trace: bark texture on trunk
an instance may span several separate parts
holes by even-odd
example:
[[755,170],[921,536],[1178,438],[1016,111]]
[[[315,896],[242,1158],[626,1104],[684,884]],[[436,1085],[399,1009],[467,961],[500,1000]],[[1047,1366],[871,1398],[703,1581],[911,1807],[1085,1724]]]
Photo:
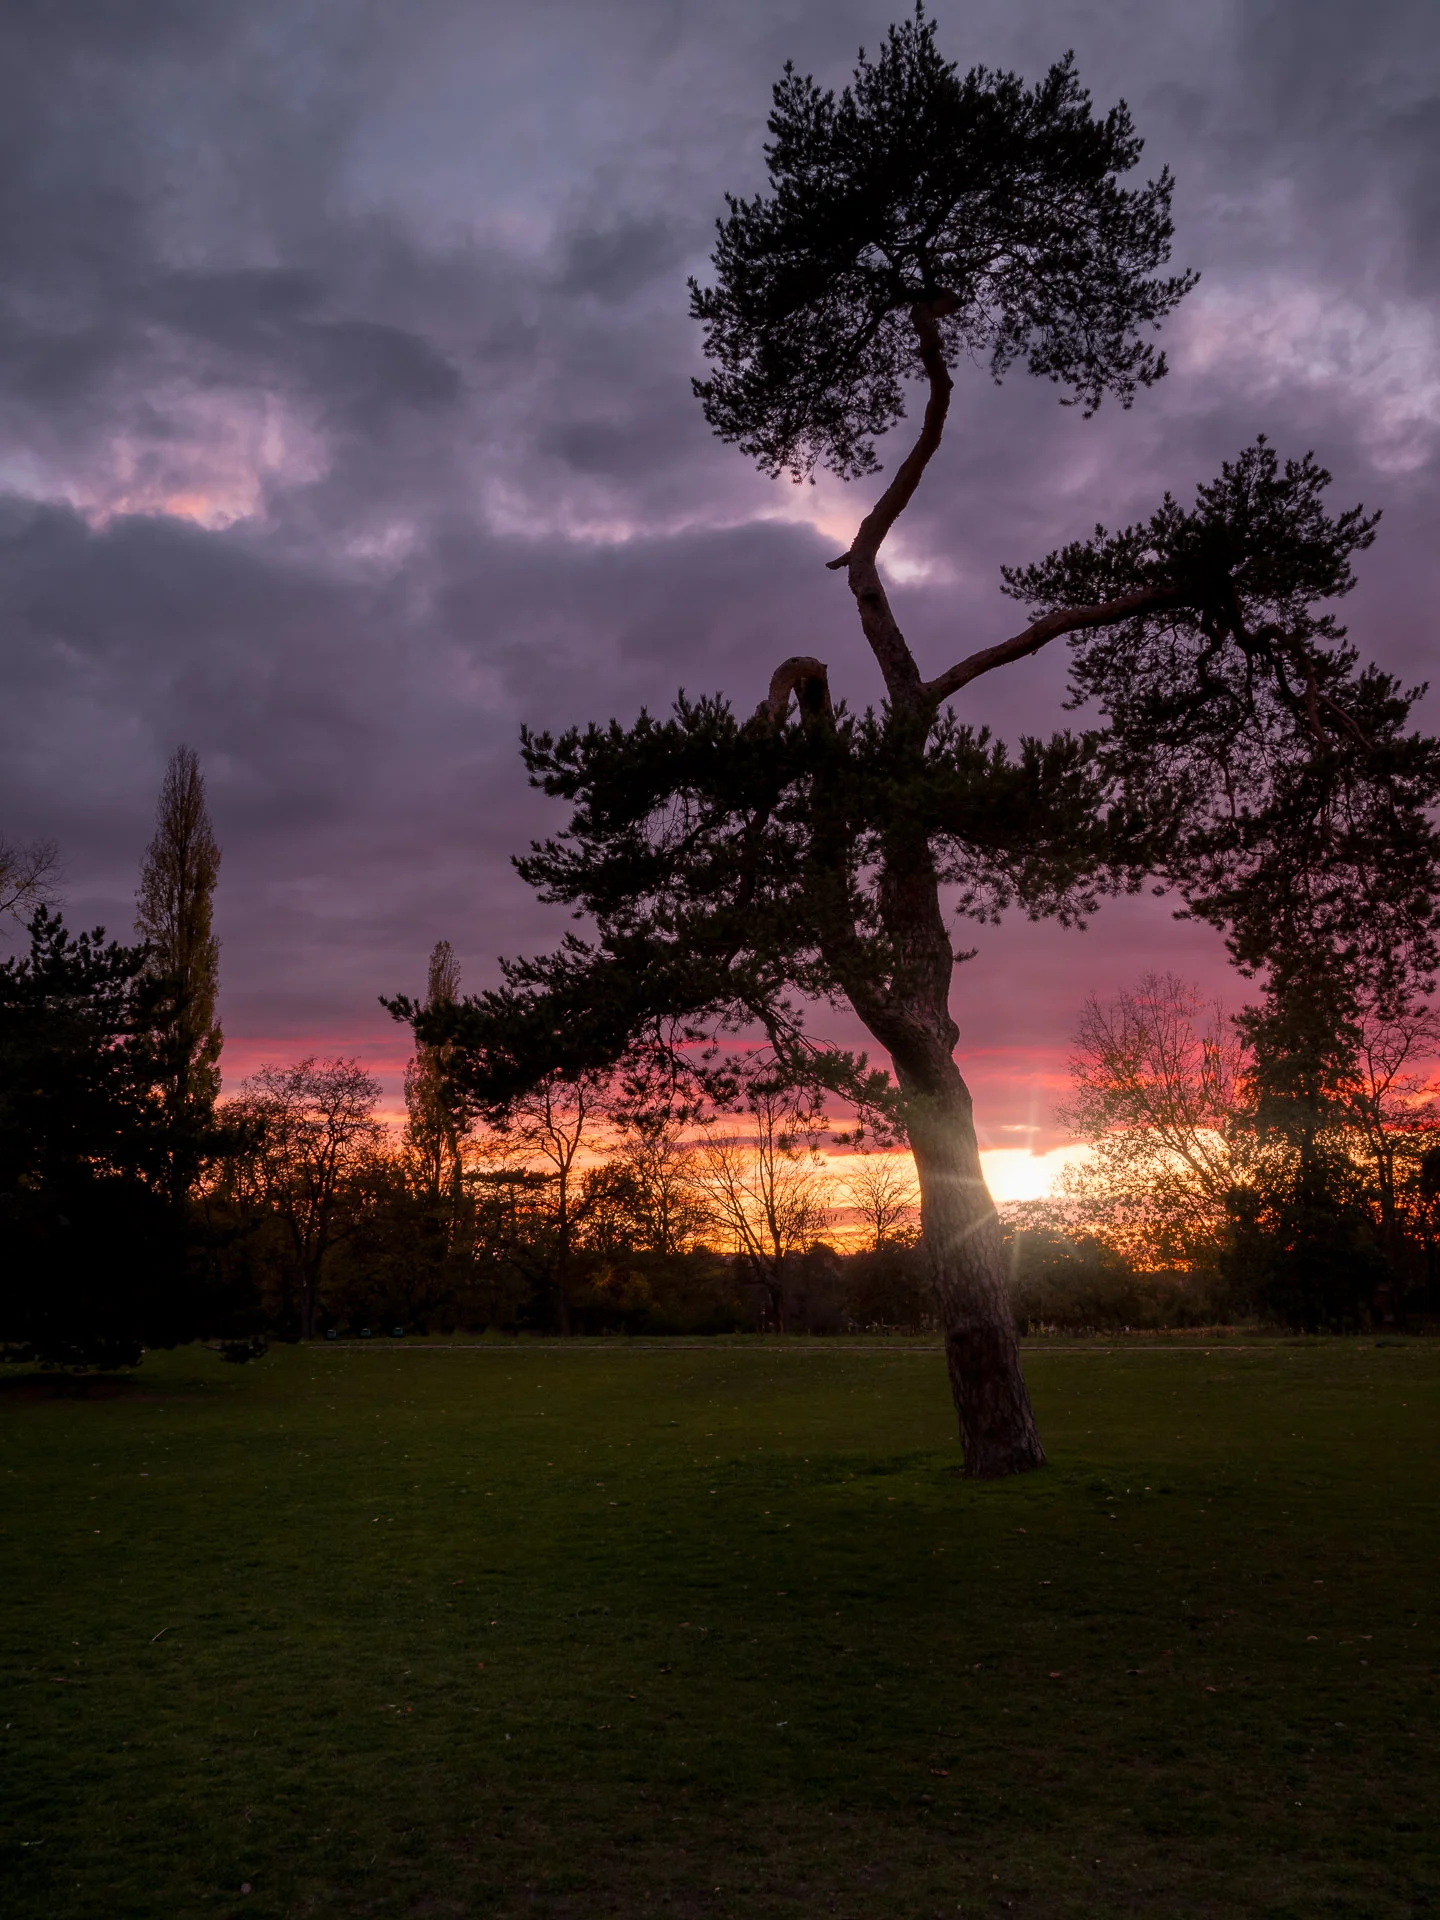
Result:
[[[876,901],[882,938],[862,937],[844,890],[853,850],[845,804],[834,809],[832,832],[816,834],[816,887],[826,901],[824,951],[858,1015],[890,1055],[901,1093],[921,1191],[923,1242],[942,1323],[967,1477],[991,1478],[1038,1468],[1045,1460],[1020,1366],[1018,1339],[1008,1298],[999,1219],[982,1173],[969,1093],[952,1056],[959,1035],[948,1009],[954,954],[940,903],[940,878],[928,827],[901,808],[887,826]],[[925,751],[940,704],[973,678],[1038,651],[1065,632],[1109,623],[1161,603],[1155,594],[1048,615],[1008,641],[971,655],[934,680],[925,681],[890,607],[876,562],[884,539],[908,504],[941,442],[952,389],[940,324],[960,303],[944,290],[912,308],[911,318],[930,391],[920,435],[846,552],[828,565],[846,571],[865,635],[884,677],[889,703],[886,723],[901,763],[909,759],[917,795],[924,791]],[[794,657],[779,668],[758,717],[783,722],[792,692],[802,696],[802,713],[823,726],[832,711],[822,662]]]
[[947,1005],[953,958],[928,849],[891,861],[880,883],[882,908],[896,966],[886,993],[853,977],[847,984],[852,1003],[874,1037],[888,1049],[904,1102],[905,1121],[921,1192],[922,1242],[945,1337],[949,1375],[959,1422],[966,1477],[995,1478],[1040,1467],[1046,1462],[1020,1366],[1018,1338],[1008,1297],[1000,1222],[982,1172],[970,1094],[952,1055],[959,1035]]
[[966,1477],[995,1478],[1040,1467],[1046,1462],[1021,1369],[1018,1338],[1007,1293],[1000,1222],[983,1176],[968,1091],[952,1060],[947,1060],[949,1085],[923,1090],[907,1086],[908,1130],[920,1184],[923,1243],[944,1330],[949,1378],[959,1420]]

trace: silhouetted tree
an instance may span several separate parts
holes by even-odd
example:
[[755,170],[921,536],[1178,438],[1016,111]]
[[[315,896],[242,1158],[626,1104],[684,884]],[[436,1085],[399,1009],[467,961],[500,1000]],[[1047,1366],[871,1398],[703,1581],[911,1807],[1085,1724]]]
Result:
[[[155,832],[145,855],[137,896],[136,932],[149,948],[148,967],[164,988],[168,1006],[159,1032],[163,1093],[179,1140],[210,1125],[220,1084],[221,1027],[215,1013],[218,988],[218,943],[213,932],[213,897],[221,858],[207,810],[204,780],[195,751],[181,745],[169,760],[158,801]],[[171,1171],[176,1198],[188,1190],[198,1169],[192,1157],[180,1152]]]
[[803,1095],[797,1096],[769,1061],[747,1074],[738,1089],[736,1116],[714,1120],[707,1128],[696,1156],[696,1181],[708,1212],[711,1228],[743,1261],[763,1301],[768,1324],[779,1334],[788,1331],[787,1266],[818,1241],[829,1217],[816,1143],[825,1130],[824,1118]]
[[[523,1154],[496,1156],[504,1162],[472,1171],[469,1177],[475,1203],[475,1238],[478,1283],[475,1294],[493,1324],[520,1324],[539,1330],[557,1331],[559,1319],[556,1285],[558,1229],[555,1174],[526,1165]],[[567,1208],[566,1224],[573,1241],[574,1213]],[[584,1176],[575,1185],[583,1207]],[[567,1268],[572,1247],[566,1246]]]
[[[1338,1010],[1331,990],[1295,995],[1282,1007],[1269,1000],[1242,1015],[1257,1050],[1258,1124],[1268,1147],[1266,1205],[1259,1217],[1295,1238],[1293,1254],[1265,1250],[1266,1303],[1287,1314],[1297,1303],[1308,1324],[1353,1325],[1396,1318],[1424,1270],[1426,1212],[1417,1183],[1420,1162],[1435,1136],[1440,1025],[1434,1010],[1419,996],[1359,1005],[1347,988]],[[1323,1261],[1335,1270],[1323,1286],[1313,1283],[1298,1269]],[[1292,1225],[1298,1209],[1305,1221],[1303,1235]],[[1328,1234],[1336,1248],[1321,1251]]]
[[506,1146],[532,1163],[538,1160],[547,1178],[532,1194],[532,1204],[541,1195],[539,1208],[549,1230],[531,1241],[531,1254],[541,1253],[548,1270],[556,1330],[567,1338],[572,1331],[571,1298],[572,1266],[583,1201],[582,1152],[590,1143],[603,1111],[604,1082],[586,1074],[571,1079],[551,1074],[509,1105],[504,1118],[503,1139]]
[[23,923],[40,908],[53,906],[59,868],[58,850],[52,841],[38,841],[25,846],[13,843],[0,834],[0,919]]
[[186,1218],[171,1202],[167,1174],[175,1153],[174,1117],[159,1095],[165,1064],[158,1026],[167,1006],[160,985],[148,971],[146,949],[105,942],[103,929],[71,937],[58,917],[41,908],[31,923],[29,955],[0,964],[0,1342],[22,1355],[69,1364],[134,1365],[145,1345],[171,1345],[201,1332],[201,1300],[191,1278]]
[[894,1155],[865,1155],[848,1163],[843,1187],[849,1202],[865,1228],[868,1251],[879,1254],[891,1246],[907,1246],[913,1243],[919,1210],[919,1191],[910,1162]]
[[[423,1191],[435,1202],[445,1201],[452,1235],[458,1221],[464,1193],[464,1142],[469,1127],[462,1101],[447,1076],[446,1047],[421,1042],[406,1071],[404,1089],[407,1114],[406,1143],[414,1173]],[[459,993],[459,968],[451,943],[443,939],[435,944],[429,961],[425,1007],[432,1014],[454,1006]]]
[[1374,1296],[1386,1283],[1388,1273],[1363,1137],[1350,1125],[1362,1028],[1353,981],[1344,970],[1326,965],[1322,946],[1269,982],[1262,1002],[1246,1008],[1239,1021],[1251,1048],[1255,1131],[1260,1148],[1246,1182],[1232,1196],[1232,1224],[1225,1266],[1235,1288],[1281,1321],[1310,1330],[1352,1328],[1368,1321]]
[[1421,1069],[1440,1055],[1440,1024],[1428,1005],[1356,1007],[1348,983],[1336,994],[1298,996],[1292,972],[1287,1001],[1268,1000],[1231,1020],[1175,976],[1152,974],[1104,1004],[1092,998],[1081,1015],[1071,1062],[1073,1094],[1059,1113],[1092,1147],[1091,1158],[1067,1169],[1059,1185],[1069,1226],[1083,1225],[1144,1268],[1182,1265],[1224,1269],[1234,1303],[1307,1327],[1351,1325],[1395,1313],[1424,1270],[1425,1224],[1416,1173],[1435,1123],[1436,1081]]
[[1419,1001],[1399,1007],[1371,1010],[1362,1015],[1344,1102],[1347,1124],[1356,1132],[1369,1159],[1383,1246],[1397,1274],[1405,1264],[1412,1223],[1408,1201],[1414,1198],[1416,1163],[1433,1142],[1440,1091],[1435,1069],[1440,1060],[1440,1015],[1432,1005]]
[[287,1319],[292,1301],[302,1339],[314,1337],[324,1299],[324,1281],[334,1251],[354,1234],[363,1218],[367,1201],[365,1182],[381,1149],[382,1131],[374,1111],[381,1092],[379,1083],[354,1059],[309,1057],[288,1066],[264,1066],[245,1080],[238,1095],[224,1106],[225,1119],[248,1136],[248,1148],[231,1159],[225,1174],[229,1195],[242,1210],[277,1222],[282,1238],[286,1301],[282,1300],[280,1318]]
[[[917,12],[838,99],[786,69],[770,121],[770,194],[732,205],[715,250],[716,285],[693,296],[717,372],[697,388],[711,423],[771,471],[869,471],[874,437],[900,417],[908,376],[928,388],[921,433],[840,560],[885,687],[880,713],[833,705],[825,664],[804,656],[780,664],[754,717],[740,721],[720,699],[679,700],[672,719],[523,736],[531,779],[574,807],[569,829],[516,863],[526,880],[594,925],[550,955],[507,964],[504,987],[471,1000],[417,1032],[456,1043],[457,1071],[475,1102],[497,1113],[545,1074],[602,1069],[682,1028],[695,1033],[760,1026],[793,1085],[839,1090],[907,1138],[921,1183],[923,1242],[942,1325],[969,1475],[1001,1475],[1044,1461],[1020,1369],[997,1215],[986,1187],[948,999],[955,956],[939,890],[982,921],[1015,902],[1033,917],[1079,921],[1104,895],[1155,876],[1228,934],[1243,964],[1265,968],[1310,928],[1374,965],[1396,940],[1423,949],[1434,928],[1436,841],[1425,811],[1440,787],[1435,746],[1404,731],[1410,698],[1356,656],[1318,601],[1349,590],[1350,556],[1373,536],[1363,513],[1324,514],[1322,470],[1252,446],[1185,510],[1168,497],[1152,520],[1004,575],[1030,623],[927,679],[900,630],[877,569],[880,549],[940,445],[957,357],[986,352],[997,375],[1018,356],[1089,410],[1108,392],[1124,402],[1164,370],[1145,334],[1187,290],[1187,278],[1155,278],[1170,240],[1168,176],[1124,189],[1141,147],[1123,105],[1097,119],[1067,59],[1029,90],[1014,75],[957,71],[938,57],[932,26]],[[982,675],[1014,664],[1070,635],[1074,695],[1098,714],[1094,729],[1006,746],[949,714],[946,703]],[[893,1085],[807,1034],[805,1003],[846,1001],[891,1058]]]
[[667,1106],[620,1106],[610,1165],[627,1186],[629,1211],[636,1246],[665,1258],[688,1250],[707,1226],[708,1215],[697,1180],[697,1150],[688,1136],[685,1117]]
[[1242,1178],[1254,1119],[1245,1042],[1219,1004],[1206,1002],[1196,987],[1172,974],[1151,973],[1105,1002],[1092,995],[1083,1008],[1074,1034],[1070,1062],[1071,1094],[1056,1116],[1092,1149],[1089,1157],[1066,1168],[1059,1183],[1075,1225],[1092,1229],[1145,1268],[1214,1263],[1226,1232],[1230,1194]]

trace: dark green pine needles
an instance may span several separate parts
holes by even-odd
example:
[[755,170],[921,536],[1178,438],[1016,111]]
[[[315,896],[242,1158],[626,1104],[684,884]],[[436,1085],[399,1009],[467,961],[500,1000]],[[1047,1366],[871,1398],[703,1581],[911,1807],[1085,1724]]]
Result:
[[718,371],[694,385],[710,425],[771,473],[805,477],[818,462],[849,478],[877,469],[873,441],[905,415],[903,383],[922,374],[910,308],[943,297],[950,309],[941,322],[946,358],[986,359],[997,381],[1016,360],[1060,385],[1090,413],[1108,391],[1124,404],[1165,372],[1164,357],[1145,336],[1190,288],[1196,276],[1156,277],[1172,238],[1170,173],[1128,190],[1117,179],[1136,165],[1142,146],[1123,101],[1098,120],[1068,54],[1030,89],[1017,75],[975,68],[963,77],[935,49],[935,26],[918,6],[914,20],[891,28],[874,63],[861,53],[852,83],[837,98],[787,63],[768,124],[770,195],[729,200],[730,218],[718,223],[714,287],[691,282],[692,307]]

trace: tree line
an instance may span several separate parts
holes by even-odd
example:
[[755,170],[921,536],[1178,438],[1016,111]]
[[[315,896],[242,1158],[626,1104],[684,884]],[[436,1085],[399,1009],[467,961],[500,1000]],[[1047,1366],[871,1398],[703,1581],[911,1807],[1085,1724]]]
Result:
[[[711,1070],[707,1096],[653,1071],[547,1078],[486,1124],[466,1093],[450,1041],[420,1041],[405,1074],[403,1125],[380,1117],[381,1084],[355,1059],[314,1057],[262,1067],[222,1100],[213,901],[220,861],[197,757],[182,747],[168,766],[137,894],[135,944],[70,932],[45,898],[57,868],[53,848],[10,857],[28,879],[29,953],[0,967],[0,1144],[7,1267],[0,1338],[9,1354],[82,1364],[132,1363],[144,1346],[209,1337],[234,1359],[262,1351],[267,1339],[492,1329],[535,1333],[918,1330],[938,1324],[919,1241],[919,1190],[908,1154],[859,1150],[826,1162],[824,1150],[857,1145],[762,1047]],[[1175,975],[1148,974],[1135,989],[1085,1003],[1076,1031],[1063,1122],[1090,1147],[1050,1200],[1007,1209],[1005,1252],[1011,1310],[1023,1329],[1197,1324],[1246,1316],[1310,1330],[1393,1324],[1440,1309],[1440,1090],[1429,1074],[1440,1051],[1440,1020],[1422,998],[1327,1024],[1313,999],[1282,1020],[1273,1005],[1230,1018]],[[423,1009],[436,1022],[460,1000],[459,964],[443,939],[431,953]]]
[[[0,1289],[0,1350],[62,1364],[133,1364],[145,1347],[207,1337],[240,1360],[277,1336],[495,1328],[553,1333],[617,1330],[691,1332],[923,1324],[927,1311],[914,1252],[918,1207],[912,1180],[886,1155],[854,1156],[837,1192],[866,1251],[859,1259],[833,1249],[837,1183],[825,1176],[821,1151],[834,1132],[815,1102],[797,1098],[762,1052],[731,1079],[727,1097],[703,1110],[638,1081],[595,1075],[543,1081],[497,1125],[481,1125],[451,1073],[447,1046],[420,1043],[406,1072],[404,1125],[381,1119],[379,1083],[358,1060],[313,1057],[262,1067],[222,1099],[213,902],[220,862],[197,755],[181,747],[166,771],[137,893],[134,944],[107,940],[103,928],[72,935],[53,906],[54,850],[15,854],[13,915],[28,909],[28,952],[0,965],[0,1228],[7,1254]],[[439,941],[430,958],[425,1004],[435,1011],[458,997],[460,974],[449,942]]]
[[[821,1157],[828,1123],[778,1097],[761,1064],[731,1109],[702,1116],[637,1104],[627,1087],[550,1082],[518,1106],[503,1129],[467,1124],[438,1063],[422,1049],[407,1072],[405,1124],[392,1130],[375,1117],[380,1086],[356,1061],[313,1059],[257,1072],[222,1109],[243,1142],[217,1169],[202,1198],[207,1227],[268,1329],[305,1337],[402,1332],[681,1333],[923,1326],[930,1320],[915,1252],[917,1195],[892,1156],[854,1156],[835,1179]],[[431,963],[431,982],[454,966],[443,941]]]

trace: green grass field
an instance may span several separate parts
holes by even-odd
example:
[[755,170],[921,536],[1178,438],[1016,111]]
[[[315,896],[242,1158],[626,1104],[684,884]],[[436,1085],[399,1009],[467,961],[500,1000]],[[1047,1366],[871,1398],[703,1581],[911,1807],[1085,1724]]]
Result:
[[138,1916],[739,1916],[1122,1915],[1407,1916],[1440,1909],[1440,1796],[1436,1723],[1440,1345],[1331,1341],[1251,1349],[1148,1346],[1031,1352],[1026,1361],[1052,1467],[996,1486],[961,1481],[940,1356],[903,1348],[492,1344],[482,1351],[285,1349],[242,1369],[195,1350],[156,1357],[104,1399],[42,1398],[16,1374],[3,1383],[3,1911],[13,1920]]

